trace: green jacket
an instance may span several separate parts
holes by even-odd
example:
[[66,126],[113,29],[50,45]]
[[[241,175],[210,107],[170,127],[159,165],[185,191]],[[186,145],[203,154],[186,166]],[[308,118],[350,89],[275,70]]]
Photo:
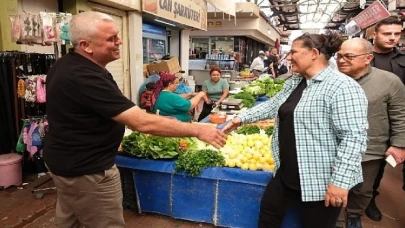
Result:
[[357,80],[365,92],[367,98],[369,103],[368,108],[368,120],[369,124],[368,135],[368,144],[366,153],[363,157],[363,161],[367,161],[379,159],[384,159],[386,150],[391,146],[405,147],[405,87],[399,78],[394,74],[371,66],[369,70],[364,76]]

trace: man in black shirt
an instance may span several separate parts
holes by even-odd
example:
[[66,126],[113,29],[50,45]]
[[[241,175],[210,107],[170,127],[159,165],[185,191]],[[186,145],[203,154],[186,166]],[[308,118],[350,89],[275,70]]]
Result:
[[[390,16],[377,23],[375,27],[373,52],[374,58],[371,63],[371,65],[377,68],[394,73],[401,79],[402,83],[405,83],[405,53],[397,49],[396,46],[399,42],[401,36],[402,26],[401,20],[395,16]],[[382,213],[378,208],[375,201],[376,196],[379,194],[378,190],[384,171],[386,163],[384,159],[382,161],[379,172],[374,182],[373,191],[373,197],[365,212],[369,218],[375,221],[380,221],[382,218]],[[404,182],[405,180],[405,167],[404,169]],[[405,191],[405,183],[403,187]]]
[[56,62],[49,72],[47,78],[47,115],[49,123],[49,131],[46,137],[44,147],[44,159],[51,173],[58,194],[55,223],[56,227],[125,227],[123,215],[121,186],[119,173],[114,163],[116,152],[123,136],[125,124],[138,131],[161,136],[188,137],[196,137],[217,147],[223,146],[226,140],[225,134],[213,127],[178,122],[170,119],[146,113],[125,97],[120,91],[112,76],[105,68],[108,63],[120,58],[120,51],[119,47],[122,42],[118,35],[118,30],[112,18],[105,14],[90,11],[74,16],[70,23],[69,33],[74,50]]

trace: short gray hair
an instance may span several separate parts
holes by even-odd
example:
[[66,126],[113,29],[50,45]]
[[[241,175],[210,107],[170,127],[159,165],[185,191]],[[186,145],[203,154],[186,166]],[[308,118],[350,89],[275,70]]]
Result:
[[352,38],[353,42],[355,42],[359,44],[366,54],[367,53],[373,53],[373,46],[370,42],[365,39],[356,37],[357,38]]
[[80,13],[78,14],[73,16],[72,20],[69,23],[69,34],[70,40],[74,48],[75,47],[76,47],[81,39],[89,40],[94,32],[95,28],[99,23],[103,21],[108,22],[114,22],[113,18],[106,14],[98,12],[93,11],[89,11],[87,12]]

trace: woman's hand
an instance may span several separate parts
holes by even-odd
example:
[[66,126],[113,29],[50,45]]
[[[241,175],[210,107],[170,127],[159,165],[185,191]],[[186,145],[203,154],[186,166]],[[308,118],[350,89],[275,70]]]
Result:
[[208,97],[206,101],[205,99],[205,103],[207,104],[211,104],[212,102]]
[[222,130],[225,134],[228,134],[239,127],[239,125],[240,127],[242,122],[241,119],[238,117],[236,117],[232,119]]
[[330,204],[331,205],[334,207],[342,207],[340,206],[346,207],[347,203],[348,194],[348,190],[336,186],[332,184],[329,184],[328,187],[325,197],[325,205],[327,208]]

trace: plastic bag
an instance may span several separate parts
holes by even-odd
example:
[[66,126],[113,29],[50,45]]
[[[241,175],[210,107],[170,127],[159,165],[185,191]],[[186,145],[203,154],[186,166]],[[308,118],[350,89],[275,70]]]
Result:
[[183,83],[180,83],[176,90],[175,89],[174,93],[179,94],[184,94],[191,93],[193,92],[191,88],[187,86]]

